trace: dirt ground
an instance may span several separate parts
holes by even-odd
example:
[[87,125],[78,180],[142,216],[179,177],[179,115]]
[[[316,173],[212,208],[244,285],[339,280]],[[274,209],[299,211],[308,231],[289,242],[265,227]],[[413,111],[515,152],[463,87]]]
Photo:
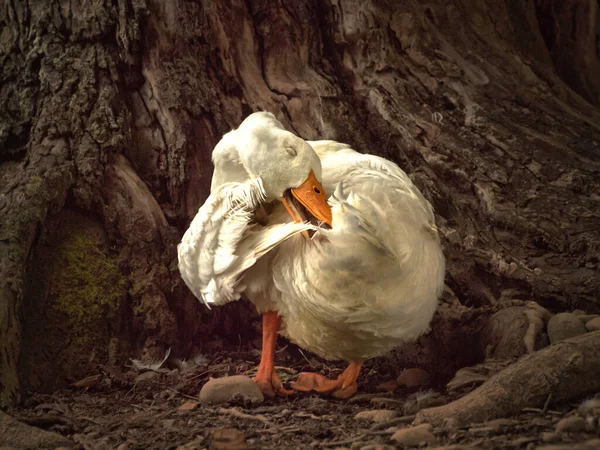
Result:
[[[417,389],[399,388],[392,392],[381,390],[378,386],[395,378],[383,358],[366,362],[359,380],[359,392],[349,400],[334,400],[302,393],[288,398],[265,399],[263,404],[250,404],[237,398],[222,406],[205,406],[196,402],[200,389],[209,378],[240,374],[250,375],[258,361],[256,352],[221,353],[209,359],[201,358],[194,363],[166,363],[156,370],[140,371],[132,367],[123,368],[100,366],[96,372],[75,386],[49,394],[32,394],[22,407],[8,410],[0,424],[0,448],[155,449],[291,449],[324,448],[378,449],[405,448],[391,438],[396,431],[409,426],[419,408],[450,402],[462,393],[446,393],[436,386]],[[421,448],[483,449],[600,448],[599,410],[588,414],[577,404],[549,405],[545,410],[528,408],[515,417],[461,427],[449,426],[432,429],[429,442],[421,443]],[[343,366],[302,358],[277,369],[284,382],[300,371],[317,371],[334,377]],[[556,423],[569,416],[580,417],[579,423],[571,426],[572,432],[555,432]],[[375,410],[389,410],[374,421],[354,418],[359,412]]]

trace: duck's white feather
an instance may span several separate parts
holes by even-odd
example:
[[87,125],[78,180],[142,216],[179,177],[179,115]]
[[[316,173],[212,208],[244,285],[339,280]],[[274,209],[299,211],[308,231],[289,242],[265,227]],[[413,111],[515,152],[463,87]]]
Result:
[[217,186],[194,218],[178,247],[179,270],[184,281],[197,298],[202,299],[207,306],[220,305],[239,299],[244,289],[244,285],[240,283],[244,273],[262,257],[282,242],[298,233],[314,228],[311,224],[281,223],[265,229],[257,229],[251,224],[255,210],[266,197],[260,180],[252,180],[244,183],[230,182]]
[[[383,354],[401,343],[413,340],[427,330],[443,287],[444,260],[431,206],[404,172],[395,164],[382,158],[358,153],[345,144],[332,141],[309,141],[321,160],[323,186],[331,195],[329,200],[333,216],[333,229],[319,229],[310,242],[297,234],[311,225],[292,223],[281,206],[275,207],[266,226],[250,225],[251,213],[265,196],[240,194],[236,190],[258,186],[241,164],[237,147],[227,140],[215,149],[212,194],[199,212],[179,247],[180,270],[190,289],[208,304],[221,304],[238,298],[242,292],[262,311],[277,310],[282,318],[282,333],[295,343],[328,359],[361,360]],[[245,200],[231,200],[241,195]]]

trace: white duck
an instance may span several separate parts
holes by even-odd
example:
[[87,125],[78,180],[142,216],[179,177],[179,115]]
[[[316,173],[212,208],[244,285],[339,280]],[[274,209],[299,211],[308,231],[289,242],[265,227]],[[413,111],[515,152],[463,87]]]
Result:
[[[284,389],[274,369],[274,352],[278,332],[300,346],[325,358],[349,361],[349,367],[334,381],[318,374],[302,373],[292,387],[297,391],[313,390],[342,398],[350,397],[357,389],[356,380],[364,360],[381,355],[427,331],[443,287],[445,264],[431,206],[404,172],[395,164],[377,156],[359,154],[347,145],[332,141],[307,142],[285,130],[272,114],[261,112],[250,115],[237,129],[226,134],[213,151],[214,171],[210,197],[200,209],[178,247],[179,267],[183,279],[195,295],[209,306],[238,299],[243,293],[263,315],[263,352],[255,381],[267,395],[292,393]],[[267,216],[264,206],[274,206]],[[325,192],[334,192],[327,203]]]

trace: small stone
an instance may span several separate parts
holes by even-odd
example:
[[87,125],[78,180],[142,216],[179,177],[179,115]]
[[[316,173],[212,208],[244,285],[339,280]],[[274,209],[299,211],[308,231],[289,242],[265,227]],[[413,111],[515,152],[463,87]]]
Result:
[[584,324],[593,319],[600,317],[599,315],[593,314],[588,314],[584,315],[578,316],[578,319],[582,321]]
[[551,425],[551,422],[547,419],[537,417],[539,418],[533,418],[529,423],[529,425],[539,427],[547,427]]
[[188,400],[179,407],[178,410],[183,411],[191,411],[195,409],[199,404],[199,402],[192,400]]
[[556,441],[560,439],[560,434],[556,432],[542,432],[541,437],[542,441],[546,443],[551,443]]
[[491,420],[484,423],[484,425],[490,428],[494,431],[499,431],[504,429],[508,427],[512,427],[518,425],[519,423],[518,421],[510,419],[502,418],[499,419]]
[[587,413],[592,413],[596,412],[600,415],[600,397],[593,397],[595,398],[587,399],[582,402],[578,409],[579,409],[580,412]]
[[158,373],[153,371],[149,371],[139,374],[135,379],[135,383],[149,381],[158,376]]
[[392,410],[387,410],[384,409],[380,410],[376,410],[364,411],[357,413],[354,417],[354,419],[367,421],[377,423],[385,422],[390,420],[397,416],[397,412]]
[[435,437],[432,433],[433,427],[429,424],[422,424],[417,426],[408,428],[400,429],[392,435],[392,440],[395,440],[398,444],[408,446],[418,446],[422,443],[432,443],[436,441]]
[[207,447],[206,446],[202,444],[204,443],[205,439],[203,438],[199,438],[177,447],[176,450],[199,450],[204,449]]
[[488,359],[499,360],[518,357],[538,350],[547,344],[544,334],[546,325],[551,315],[544,307],[537,306],[516,306],[505,308],[492,315],[480,333],[479,341],[481,350],[485,352]]
[[264,400],[264,396],[258,387],[249,377],[242,375],[211,379],[203,386],[198,397],[202,403],[213,404],[219,404],[226,403],[234,397],[239,396],[246,400],[256,403],[262,403]]
[[399,375],[397,379],[397,383],[402,386],[405,386],[410,388],[424,386],[430,383],[432,378],[430,374],[426,371],[420,368],[410,368],[405,370]]
[[557,432],[577,432],[585,430],[585,421],[582,417],[576,416],[572,416],[561,419],[556,425],[554,430]]
[[580,316],[587,315],[587,311],[586,313],[585,311],[578,309],[574,310],[570,313],[576,316]]
[[515,448],[519,448],[531,442],[537,441],[537,437],[521,437],[513,440],[511,443]]
[[248,449],[244,433],[236,429],[226,428],[214,429],[211,434],[212,441],[210,449],[219,450],[244,450]]
[[174,419],[165,419],[160,421],[160,425],[163,429],[167,430],[175,428],[175,425],[177,421]]
[[591,332],[600,330],[600,317],[596,317],[586,322],[585,326],[586,330]]
[[560,313],[555,315],[549,320],[547,329],[549,338],[551,344],[586,333],[586,328],[576,315],[569,313]]
[[587,416],[586,418],[585,416],[585,429],[587,432],[591,432],[595,431],[597,425],[597,421],[595,417],[591,416]]

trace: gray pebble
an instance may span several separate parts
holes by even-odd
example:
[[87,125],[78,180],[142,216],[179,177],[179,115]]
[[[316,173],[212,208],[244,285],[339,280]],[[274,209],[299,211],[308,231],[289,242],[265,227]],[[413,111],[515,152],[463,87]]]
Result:
[[577,432],[581,431],[585,429],[585,421],[582,417],[576,416],[571,416],[562,419],[556,424],[555,429],[556,433],[565,432]]
[[254,403],[263,403],[264,397],[258,386],[248,377],[243,375],[237,375],[235,376],[211,379],[203,386],[198,397],[202,403],[213,404],[219,404],[226,403],[234,397],[239,396]]
[[158,373],[154,371],[148,371],[140,374],[136,377],[135,381],[136,383],[141,382],[152,380],[158,376]]
[[585,314],[587,315],[578,316],[578,319],[582,321],[584,324],[591,320],[596,318],[600,316],[595,314]]
[[392,435],[392,440],[395,440],[398,444],[406,446],[418,446],[422,443],[431,443],[437,440],[432,433],[433,427],[429,424],[422,424],[417,426],[408,428],[400,429]]
[[596,317],[586,322],[585,326],[586,330],[591,332],[600,330],[600,317]]
[[362,420],[377,423],[385,422],[390,420],[397,416],[397,412],[392,410],[380,409],[382,410],[377,410],[363,411],[358,413],[353,417],[357,420]]
[[549,320],[547,329],[549,338],[551,344],[586,333],[586,328],[576,315],[569,313],[560,313],[555,315]]
[[558,441],[560,437],[560,434],[556,432],[543,432],[541,436],[542,441],[546,443],[550,443]]

